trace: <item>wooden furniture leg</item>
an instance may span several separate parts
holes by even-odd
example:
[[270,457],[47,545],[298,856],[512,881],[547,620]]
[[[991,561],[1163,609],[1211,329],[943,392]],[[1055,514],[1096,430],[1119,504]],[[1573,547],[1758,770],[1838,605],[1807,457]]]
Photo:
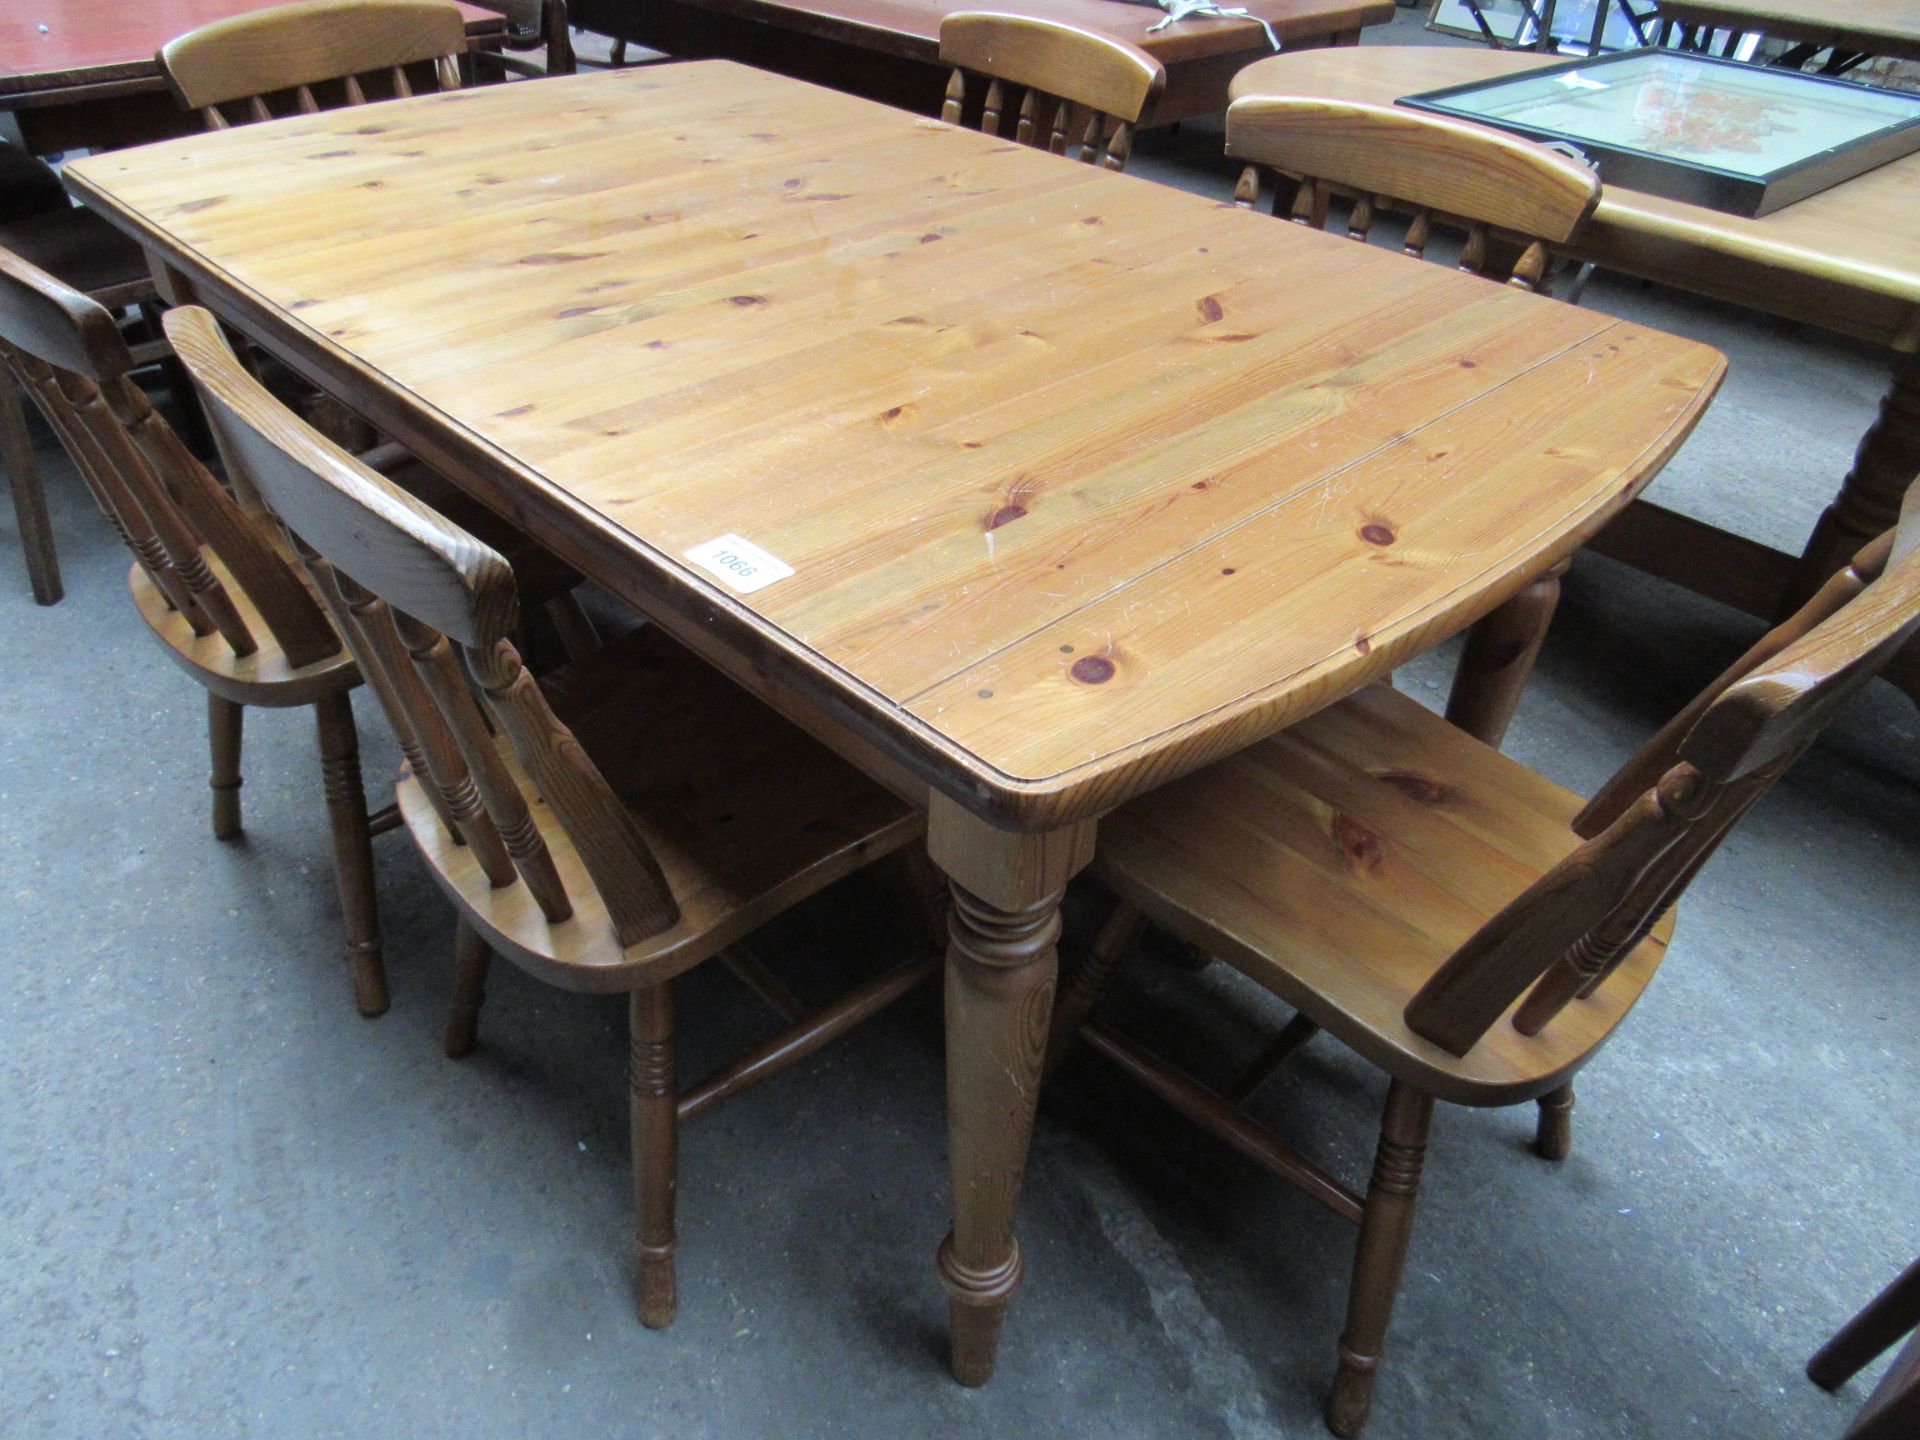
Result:
[[1470,628],[1446,708],[1446,720],[1496,749],[1504,737],[1536,661],[1559,600],[1562,578],[1569,568],[1570,560],[1562,560]]
[[1569,1083],[1539,1098],[1535,1150],[1543,1159],[1562,1162],[1570,1154],[1572,1143],[1572,1117],[1576,1102],[1573,1085]]
[[663,1328],[672,1322],[677,1306],[675,1214],[678,1128],[674,996],[671,980],[632,993],[630,1000],[630,1125],[636,1217],[636,1294],[642,1323],[649,1328]]
[[1823,513],[1797,564],[1793,580],[1780,604],[1779,619],[1789,615],[1845,564],[1859,548],[1893,525],[1907,488],[1920,473],[1920,355],[1899,352],[1894,358],[1890,387],[1881,402],[1877,418],[1860,441],[1853,466],[1836,497]]
[[1920,1327],[1920,1260],[1916,1260],[1836,1333],[1809,1361],[1805,1371],[1813,1382],[1830,1391],[1836,1390],[1916,1327]]
[[384,1014],[389,1003],[377,917],[370,829],[358,756],[357,737],[349,695],[343,692],[327,696],[314,704],[337,882],[346,935],[346,947],[360,1013],[370,1018]]
[[1023,1261],[1012,1229],[1038,1095],[1056,977],[1059,904],[1068,880],[1092,859],[1093,822],[1035,835],[1000,831],[937,793],[930,806],[928,849],[952,883],[953,914],[946,966],[946,1041],[953,1228],[937,1250],[936,1272],[950,1299],[951,1373],[962,1385],[981,1386],[993,1373],[1004,1315],[1022,1276]]
[[17,384],[9,375],[0,374],[0,467],[4,467],[11,487],[14,507],[32,592],[37,603],[46,607],[58,603],[64,595],[41,475],[33,452]]
[[457,922],[454,951],[454,972],[450,1008],[443,1040],[443,1051],[452,1059],[466,1058],[476,1046],[479,1014],[485,1000],[485,985],[492,957],[491,948],[463,915]]
[[1087,1019],[1105,996],[1123,961],[1136,945],[1147,924],[1144,914],[1124,901],[1118,901],[1096,934],[1088,950],[1067,976],[1055,1003],[1042,1075],[1051,1076],[1070,1049]]
[[243,829],[239,793],[243,782],[240,770],[243,737],[244,705],[208,691],[208,725],[211,766],[209,783],[212,791],[212,830],[218,840],[238,839]]
[[1364,1427],[1370,1408],[1374,1377],[1405,1266],[1434,1101],[1431,1096],[1397,1079],[1389,1087],[1375,1163],[1366,1197],[1350,1290],[1346,1327],[1339,1343],[1339,1363],[1326,1421],[1336,1436],[1352,1437]]

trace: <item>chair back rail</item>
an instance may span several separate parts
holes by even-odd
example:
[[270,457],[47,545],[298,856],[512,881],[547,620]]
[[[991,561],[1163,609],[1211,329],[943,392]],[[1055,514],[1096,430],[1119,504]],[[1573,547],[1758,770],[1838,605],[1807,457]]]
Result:
[[1596,796],[1576,823],[1585,842],[1477,930],[1422,987],[1405,1009],[1409,1028],[1455,1055],[1463,1055],[1519,999],[1513,1022],[1522,1033],[1537,1034],[1569,1003],[1592,994],[1665,915],[1743,815],[1816,739],[1832,718],[1920,629],[1920,486],[1910,487],[1898,524],[1750,651],[1650,740]]
[[[1015,129],[1015,141],[1065,155],[1077,137],[1079,160],[1117,171],[1125,167],[1135,132],[1165,88],[1165,70],[1150,54],[1124,41],[1068,25],[1027,16],[989,12],[957,12],[944,18],[940,30],[940,60],[955,67],[948,83],[941,119],[956,125],[962,123],[969,71],[988,79],[980,126],[983,134],[1002,135],[1008,85],[1025,89]],[[1086,112],[1078,137],[1073,136],[1075,110]]]
[[1228,108],[1226,154],[1250,162],[1236,191],[1236,202],[1248,208],[1258,200],[1261,166],[1299,179],[1289,219],[1323,229],[1333,187],[1356,192],[1347,234],[1364,241],[1380,208],[1411,212],[1405,245],[1408,254],[1423,255],[1436,225],[1466,232],[1459,268],[1486,275],[1498,240],[1518,240],[1521,252],[1507,277],[1510,283],[1539,291],[1552,271],[1549,245],[1564,244],[1578,232],[1597,204],[1602,188],[1594,171],[1568,157],[1528,141],[1398,107],[1296,97],[1246,97]]
[[210,550],[248,599],[294,667],[339,654],[340,642],[319,606],[264,531],[190,452],[130,377],[133,359],[106,309],[10,253],[0,251],[0,356],[46,416],[109,519],[161,593],[198,634],[220,633],[235,656],[256,654],[259,645],[230,593],[205,558]]
[[505,762],[453,656],[454,643],[533,786],[571,840],[624,945],[636,944],[677,924],[680,911],[656,858],[632,816],[547,701],[509,639],[518,611],[512,570],[501,556],[325,439],[274,399],[238,361],[209,312],[189,306],[167,313],[167,336],[199,387],[228,463],[241,469],[290,532],[322,595],[336,596],[344,612],[342,628],[365,674],[405,716],[425,766],[424,778],[496,887],[523,881],[550,921],[571,916],[574,906],[532,815],[532,801]]
[[[338,81],[346,105],[367,103],[366,82],[378,77],[379,87],[397,98],[414,94],[406,67],[430,63],[438,90],[460,89],[458,59],[467,49],[464,19],[451,0],[298,0],[294,3],[215,21],[169,41],[159,52],[159,64],[180,105],[199,111],[210,130],[273,117],[266,97],[287,92],[296,111],[313,114],[324,108],[313,87]],[[230,118],[222,106],[237,106],[243,114]]]

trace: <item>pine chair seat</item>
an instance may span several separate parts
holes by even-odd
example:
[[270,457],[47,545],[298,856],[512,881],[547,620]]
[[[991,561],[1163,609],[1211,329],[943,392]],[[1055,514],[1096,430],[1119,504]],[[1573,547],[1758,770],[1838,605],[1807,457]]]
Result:
[[673,976],[739,940],[794,904],[919,836],[920,816],[649,625],[539,682],[556,717],[570,729],[639,827],[680,907],[679,922],[668,929],[624,948],[570,836],[521,765],[504,733],[496,739],[508,771],[529,799],[530,813],[575,904],[570,919],[550,923],[523,884],[494,888],[471,847],[454,843],[421,783],[407,772],[398,787],[399,810],[433,876],[493,949],[563,989],[615,993]]
[[175,609],[141,564],[135,563],[128,574],[133,603],[169,659],[214,694],[238,704],[272,709],[309,705],[328,695],[346,693],[359,685],[361,678],[350,652],[342,645],[334,654],[305,664],[294,664],[261,615],[251,596],[209,547],[200,552],[210,571],[227,592],[245,626],[257,639],[258,648],[248,655],[238,655],[220,633],[197,634],[181,611]]
[[1508,1105],[1537,1097],[1562,1085],[1630,1010],[1662,960],[1674,920],[1669,913],[1593,997],[1575,1002],[1555,1023],[1531,1038],[1500,1022],[1461,1058],[1410,1031],[1404,1013],[1415,994],[1485,921],[1582,844],[1571,825],[1587,801],[1467,735],[1414,700],[1386,686],[1373,686],[1230,760],[1158,790],[1102,821],[1098,867],[1110,884],[1151,919],[1221,957],[1389,1073],[1448,1101],[1468,1105]]

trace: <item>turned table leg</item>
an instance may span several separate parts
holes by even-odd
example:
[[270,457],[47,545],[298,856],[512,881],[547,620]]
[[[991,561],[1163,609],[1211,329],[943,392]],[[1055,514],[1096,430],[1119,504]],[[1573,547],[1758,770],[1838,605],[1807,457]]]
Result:
[[1056,980],[1058,909],[1067,881],[1091,859],[1094,828],[1090,821],[1039,835],[1000,831],[940,795],[933,796],[929,820],[928,852],[951,880],[952,904],[945,993],[952,1229],[937,1251],[936,1272],[950,1299],[951,1371],[963,1385],[983,1385],[993,1373],[1002,1321],[1024,1268],[1013,1226],[1038,1094]]
[[1856,550],[1894,524],[1905,492],[1920,471],[1920,355],[1901,353],[1894,356],[1891,384],[1874,422],[1860,442],[1853,466],[1836,497],[1821,517],[1801,557],[1779,611],[1790,614],[1850,560]]
[[1533,670],[1559,600],[1562,577],[1570,567],[1570,559],[1562,559],[1469,629],[1446,710],[1446,720],[1492,747],[1499,748]]

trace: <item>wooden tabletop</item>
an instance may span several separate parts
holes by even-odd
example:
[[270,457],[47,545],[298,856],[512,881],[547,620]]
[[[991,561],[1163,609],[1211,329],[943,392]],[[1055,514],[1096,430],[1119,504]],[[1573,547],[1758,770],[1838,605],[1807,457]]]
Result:
[[[8,0],[0,17],[0,108],[58,100],[61,92],[112,87],[117,93],[133,87],[158,88],[163,85],[155,57],[160,45],[203,24],[271,6],[285,0]],[[470,35],[504,28],[502,14],[462,3]]]
[[[1583,256],[1629,272],[1909,351],[1920,348],[1920,225],[1920,154],[1891,163],[1761,218],[1741,217],[1609,185],[1577,248]],[[1468,47],[1369,47],[1278,55],[1240,70],[1231,87],[1232,98],[1261,94],[1324,96],[1390,104],[1409,94],[1561,62],[1559,57]]]
[[1662,0],[1660,8],[1663,19],[1764,34],[1782,40],[1875,55],[1920,59],[1920,4],[1913,0]]
[[[858,44],[863,49],[930,61],[937,56],[939,26],[946,15],[964,10],[997,8],[964,0],[696,0],[702,9]],[[1153,34],[1147,33],[1167,15],[1155,5],[1128,0],[1027,0],[1026,4],[1004,8],[1115,36],[1146,48],[1166,65],[1217,54],[1267,50],[1266,37],[1254,20],[1188,18]],[[1246,0],[1251,15],[1267,20],[1281,40],[1323,36],[1391,21],[1394,9],[1392,0]],[[590,0],[589,12],[626,3],[644,5],[647,0]]]
[[[257,125],[76,161],[65,173],[78,194],[155,250],[191,291],[789,712],[828,717],[998,826],[1036,830],[1079,819],[1311,712],[1484,613],[1622,508],[1694,425],[1724,367],[1710,348],[1448,270],[722,61],[480,89]],[[745,594],[686,556],[729,535],[769,553],[794,573]]]

